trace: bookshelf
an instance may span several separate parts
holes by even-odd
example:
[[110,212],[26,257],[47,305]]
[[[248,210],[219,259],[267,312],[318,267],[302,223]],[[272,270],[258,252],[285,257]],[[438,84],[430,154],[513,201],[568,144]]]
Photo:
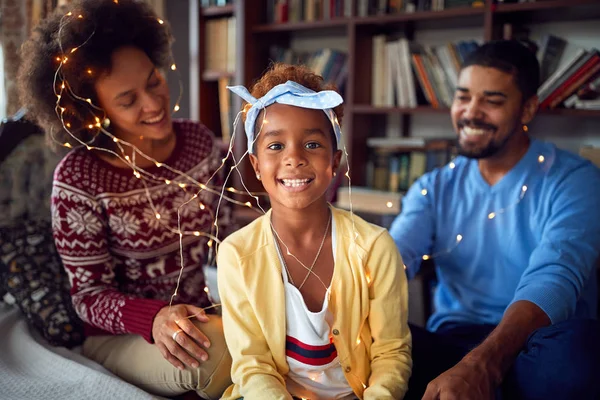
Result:
[[[449,115],[448,107],[435,107],[421,105],[414,107],[375,107],[371,103],[372,48],[374,35],[400,33],[409,40],[413,40],[417,31],[430,29],[481,28],[481,36],[485,41],[502,38],[503,24],[513,24],[518,26],[557,21],[580,21],[600,18],[600,0],[541,0],[525,3],[496,3],[492,0],[484,0],[479,7],[460,7],[437,11],[423,11],[359,17],[357,13],[358,0],[353,0],[352,15],[322,20],[276,23],[267,23],[267,0],[246,1],[233,0],[233,4],[225,7],[211,7],[200,11],[201,28],[203,20],[232,15],[236,15],[237,43],[237,61],[235,73],[229,75],[233,82],[250,86],[269,65],[269,50],[271,46],[289,47],[295,36],[309,33],[316,38],[334,35],[347,39],[348,75],[345,91],[345,110],[343,129],[349,154],[353,185],[364,186],[366,179],[364,167],[367,163],[366,142],[370,136],[384,136],[386,119],[391,115],[399,115],[403,136],[411,136],[411,119],[416,116],[439,115]],[[223,76],[223,71],[202,71],[200,86],[200,119],[216,132],[220,132],[218,112],[213,106],[201,106],[218,97],[216,80]],[[540,115],[551,115],[561,117],[600,117],[600,110],[560,109],[540,110]],[[251,190],[261,190],[261,185],[256,179],[248,162],[241,166],[245,182]],[[238,157],[245,151],[245,141],[241,128],[235,147]]]

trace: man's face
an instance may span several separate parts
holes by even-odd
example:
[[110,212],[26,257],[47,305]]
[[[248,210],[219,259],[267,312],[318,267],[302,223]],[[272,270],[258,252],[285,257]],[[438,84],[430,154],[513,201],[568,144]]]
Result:
[[504,150],[513,134],[521,132],[522,124],[528,122],[529,118],[523,118],[523,99],[513,75],[494,68],[474,65],[466,68],[461,71],[451,110],[452,123],[457,134],[459,153],[467,157],[479,159],[496,155]]

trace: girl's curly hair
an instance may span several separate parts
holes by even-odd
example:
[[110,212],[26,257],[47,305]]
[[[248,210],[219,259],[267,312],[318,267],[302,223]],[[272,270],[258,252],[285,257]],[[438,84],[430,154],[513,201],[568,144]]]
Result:
[[[28,114],[46,133],[50,143],[55,142],[77,144],[65,130],[59,116],[61,112],[60,107],[64,108],[63,118],[72,133],[81,141],[99,146],[110,147],[108,136],[99,134],[96,117],[103,118],[102,112],[93,108],[85,99],[90,99],[93,104],[98,104],[94,83],[101,74],[110,73],[112,53],[123,46],[132,46],[143,50],[157,68],[165,68],[170,62],[172,37],[167,23],[159,19],[153,10],[148,4],[138,0],[78,0],[66,7],[61,7],[37,26],[31,36],[21,47],[21,65],[18,75],[18,83],[22,105],[27,108]],[[59,105],[55,92],[60,94],[64,82]],[[55,74],[62,63],[59,74]],[[73,94],[81,98],[76,100]]]
[[[292,81],[302,85],[311,90],[318,92],[325,90],[332,90],[338,92],[337,88],[332,84],[326,84],[321,76],[314,73],[308,67],[301,65],[293,65],[281,63],[273,63],[271,66],[252,87],[251,92],[252,96],[258,99],[262,97],[274,87],[288,81]],[[343,103],[333,108],[339,124],[341,127],[344,110]],[[245,103],[243,107],[242,119],[245,123],[246,116],[246,112],[251,108],[251,104]],[[334,150],[338,148],[332,126],[331,135],[334,146]],[[258,118],[255,130],[259,128],[260,122],[260,118]]]

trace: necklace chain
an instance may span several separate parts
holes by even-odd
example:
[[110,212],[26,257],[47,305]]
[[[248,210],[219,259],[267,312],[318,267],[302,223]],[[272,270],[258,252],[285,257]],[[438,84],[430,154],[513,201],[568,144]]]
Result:
[[324,235],[320,244],[318,251],[314,260],[310,268],[308,267],[289,251],[289,249],[281,239],[275,230],[271,222],[271,226],[272,230],[275,235],[275,243],[277,248],[282,256],[282,262],[290,281],[292,285],[296,286],[283,256],[281,253],[281,249],[279,245],[280,240],[287,250],[287,254],[291,256],[299,263],[308,271],[304,279],[301,284],[297,287],[299,291],[306,282],[308,278],[313,273],[325,287],[326,286],[317,274],[313,272],[314,267],[319,257],[323,247],[331,223],[331,217],[329,217]]

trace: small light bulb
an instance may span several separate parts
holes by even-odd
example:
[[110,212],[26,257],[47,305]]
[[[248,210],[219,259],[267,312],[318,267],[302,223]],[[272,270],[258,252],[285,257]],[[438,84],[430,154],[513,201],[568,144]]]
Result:
[[195,236],[199,237],[200,236],[200,232],[199,231],[195,231],[194,234]]
[[63,64],[67,63],[68,59],[68,57],[64,57],[62,61]]
[[141,176],[141,174],[137,171],[134,172],[135,177],[139,179]]
[[168,185],[172,184],[171,183],[171,181],[169,180],[165,180],[165,183]]
[[244,204],[248,207],[252,207],[252,205],[249,201]]
[[183,237],[183,233],[181,231],[179,234],[180,238]]
[[70,16],[72,15],[72,12],[69,12],[65,15]]
[[156,213],[155,217],[157,218],[155,219],[160,219],[161,217],[162,216],[158,213]]
[[90,76],[92,74],[92,70],[90,69],[88,69],[87,72]]
[[70,50],[70,53],[75,53],[73,52],[77,51],[77,48],[74,48]]
[[171,66],[171,70],[175,71],[176,69],[176,64],[172,64]]
[[229,187],[228,186],[227,191],[231,192],[235,192],[235,189],[233,187]]
[[71,126],[71,125],[68,121],[66,124],[66,127],[70,128]]
[[65,84],[63,84],[65,83],[61,84],[61,89],[65,89]]
[[117,137],[113,137],[113,140],[116,144],[119,140]]
[[205,209],[205,205],[201,203],[200,202],[199,206],[201,210],[204,210]]
[[176,104],[174,107],[174,110],[175,112],[179,111],[180,107],[180,106]]
[[357,338],[356,343],[358,346],[361,342],[361,339],[359,338]]
[[78,18],[81,19],[84,17],[80,14],[79,16],[78,14]]
[[407,267],[404,263],[403,266],[405,271],[407,268]]
[[92,124],[88,125],[89,130],[90,129],[93,129],[94,125]]
[[545,158],[543,155],[540,155],[538,158],[538,162],[540,163],[544,162]]
[[67,142],[65,142],[64,145],[64,147],[71,148],[72,148],[71,144]]
[[391,201],[388,201],[386,204],[386,205],[388,208],[392,208],[393,204]]
[[423,196],[427,195],[427,193],[428,193],[426,189],[423,189],[422,188],[421,193]]
[[493,212],[492,212],[488,214],[488,219],[492,220],[493,219],[495,218],[496,214]]
[[209,293],[209,289],[206,285],[204,288],[204,292],[208,294]]
[[424,259],[425,261],[430,259],[430,256],[428,255],[423,255],[422,257],[423,261]]
[[88,150],[92,150],[92,147],[88,145],[86,145],[86,149]]
[[158,162],[155,163],[156,167],[161,167],[162,165],[162,163]]
[[163,20],[159,18],[158,20],[157,18],[158,23],[162,25],[163,23],[164,25],[164,21]]
[[127,154],[124,158],[128,161],[130,161],[130,158]]
[[187,185],[183,183],[179,183],[178,186],[183,189],[186,188]]
[[212,239],[211,241],[210,239],[207,244],[208,247],[212,247],[213,243]]
[[[61,60],[61,58],[60,57],[56,57],[56,59],[59,63]],[[64,87],[63,88],[64,90]]]
[[456,168],[454,167],[456,166],[454,162],[450,162],[449,167],[452,169]]
[[522,186],[522,191],[525,192],[527,191],[528,187],[525,185]]
[[371,278],[369,274],[366,274],[366,279],[368,284],[372,283],[371,282]]
[[456,237],[457,242],[458,242],[462,241],[463,237],[462,235],[458,234]]
[[89,98],[87,98],[86,100],[90,105],[92,102],[93,101]]

